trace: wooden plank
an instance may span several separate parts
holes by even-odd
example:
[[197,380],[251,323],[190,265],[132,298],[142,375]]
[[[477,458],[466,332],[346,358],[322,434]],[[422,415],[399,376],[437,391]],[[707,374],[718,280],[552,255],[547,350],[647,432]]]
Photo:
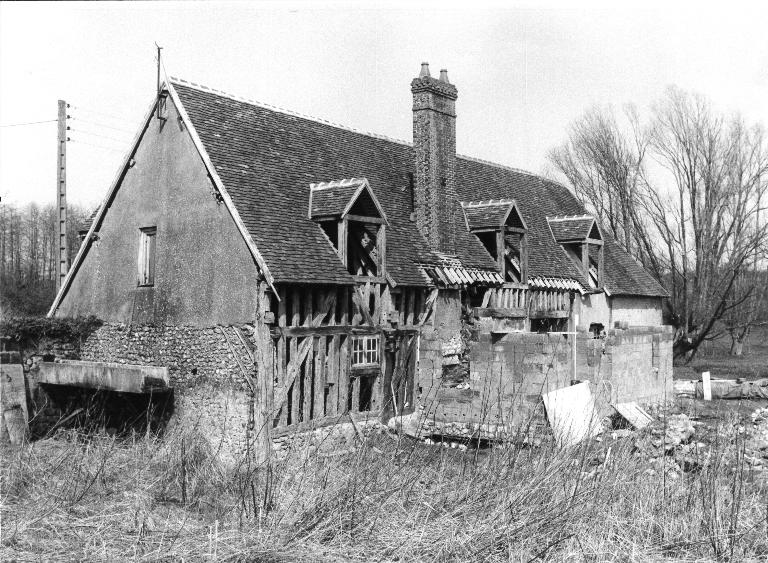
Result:
[[483,300],[481,306],[483,308],[485,308],[489,306],[491,301],[491,297],[492,297],[495,291],[493,288],[488,288],[485,292],[483,298]]
[[318,418],[326,416],[325,392],[327,383],[326,361],[327,337],[318,337],[316,340],[316,356],[314,385],[314,409],[313,418]]
[[520,318],[526,316],[526,310],[523,308],[517,308],[513,307],[507,308],[487,308],[475,307],[473,310],[475,318],[485,318],[489,317],[494,318]]
[[[301,371],[301,367],[310,352],[312,345],[312,338],[310,337],[304,339],[300,346],[297,343],[297,338],[290,339],[291,359],[287,367],[285,385],[275,395],[274,408],[279,409],[284,403],[291,385],[293,384],[297,376]],[[294,393],[293,401],[297,401],[297,393]]]
[[424,311],[419,319],[419,325],[423,325],[429,318],[435,306],[435,305],[439,291],[438,289],[433,289],[430,294],[425,303]]
[[373,324],[378,325],[380,324],[381,314],[381,296],[380,291],[381,285],[375,284],[372,289],[374,297],[374,310],[372,316]]
[[331,326],[309,327],[273,327],[271,330],[273,337],[277,338],[282,335],[289,336],[323,335],[328,336],[337,334],[364,335],[377,334],[382,330],[381,327],[361,325],[359,326],[337,325]]
[[313,400],[313,391],[312,384],[314,368],[314,355],[315,351],[314,347],[315,341],[315,337],[307,337],[306,341],[310,343],[310,349],[305,362],[304,361],[303,378],[302,413],[302,421],[307,421],[311,419]]
[[538,310],[529,312],[529,317],[533,319],[548,318],[567,318],[570,316],[568,311],[548,310]]
[[354,377],[352,380],[352,401],[351,412],[359,412],[360,408],[360,377]]
[[374,325],[373,320],[368,310],[367,303],[364,292],[360,288],[356,287],[353,294],[353,301],[356,306],[356,312],[353,321],[353,325],[359,325],[361,316],[365,319],[365,323],[372,326]]
[[[379,229],[377,235],[377,248],[379,259],[378,275],[386,278],[387,266],[386,239],[386,225],[382,224]],[[382,282],[386,285],[386,281]]]
[[[283,389],[286,399],[290,389],[292,388],[291,407],[291,415],[288,423],[291,424],[298,422],[299,418],[298,414],[300,406],[299,386],[297,382],[296,376],[299,372],[301,362],[296,363],[295,359],[302,356],[306,357],[306,349],[300,356],[298,348],[298,337],[290,338],[289,346],[291,362],[286,369],[286,378],[283,385]],[[278,402],[279,398],[276,393],[275,402],[276,406],[282,406],[282,401]]]
[[338,384],[339,388],[338,399],[339,403],[337,413],[339,414],[346,413],[348,409],[349,379],[351,359],[350,355],[351,337],[347,336],[342,336],[343,341],[340,347],[339,365]]
[[346,219],[344,219],[338,223],[337,239],[337,243],[338,247],[337,250],[342,262],[346,268],[348,266],[347,255],[347,251],[348,243],[347,245],[348,222]]

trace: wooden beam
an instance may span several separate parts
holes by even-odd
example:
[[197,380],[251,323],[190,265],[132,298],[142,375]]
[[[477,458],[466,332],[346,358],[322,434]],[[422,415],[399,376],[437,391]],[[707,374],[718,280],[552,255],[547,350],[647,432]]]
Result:
[[368,335],[377,334],[382,331],[381,327],[375,326],[370,326],[328,325],[330,326],[308,327],[272,327],[271,330],[273,338],[278,338],[281,336],[300,337],[312,335],[319,336],[342,335]]
[[540,310],[536,311],[531,311],[529,314],[529,318],[535,319],[546,318],[568,318],[570,315],[569,311],[555,310]]
[[[357,307],[359,312],[364,318],[366,324],[370,325],[374,325],[373,320],[370,313],[368,309],[368,304],[366,296],[363,292],[359,287],[355,287],[353,295],[353,301]],[[370,292],[370,288],[368,285],[368,289]]]
[[475,318],[524,318],[526,315],[526,309],[521,307],[510,307],[506,308],[496,307],[488,307],[484,308],[480,307],[475,307],[473,311]]
[[365,223],[380,224],[384,225],[386,222],[383,218],[377,217],[372,217],[350,214],[348,214],[343,217],[347,220]]

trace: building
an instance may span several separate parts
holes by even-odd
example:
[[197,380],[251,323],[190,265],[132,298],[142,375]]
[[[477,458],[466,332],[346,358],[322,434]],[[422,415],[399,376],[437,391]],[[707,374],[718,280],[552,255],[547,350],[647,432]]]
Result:
[[[430,432],[477,431],[491,437],[509,433],[513,421],[502,412],[533,410],[532,392],[519,396],[521,381],[533,373],[530,385],[555,389],[571,379],[611,379],[611,398],[650,400],[661,395],[671,379],[671,335],[661,325],[664,289],[610,238],[564,186],[529,173],[456,154],[456,90],[444,70],[434,79],[426,63],[413,81],[413,144],[367,134],[243,99],[181,80],[169,80],[152,104],[131,151],[95,217],[49,315],[96,315],[106,323],[82,344],[81,358],[92,363],[167,367],[177,419],[192,421],[229,451],[262,450],[293,432],[336,422],[352,413],[384,419],[413,412],[439,422]],[[630,343],[636,356],[621,369],[611,351]],[[50,363],[41,381],[63,381],[52,373],[65,368]],[[79,366],[69,365],[69,383],[77,384]],[[479,387],[496,389],[493,399]]]

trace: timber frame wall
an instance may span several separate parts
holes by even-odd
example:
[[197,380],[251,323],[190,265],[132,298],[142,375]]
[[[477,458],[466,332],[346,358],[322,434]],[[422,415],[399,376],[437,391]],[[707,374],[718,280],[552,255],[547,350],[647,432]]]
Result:
[[[279,299],[269,298],[269,309],[264,311],[263,318],[269,334],[270,345],[268,351],[274,367],[270,373],[271,389],[265,389],[269,405],[264,422],[275,435],[333,423],[349,413],[367,413],[372,416],[384,416],[389,412],[401,414],[406,403],[412,410],[416,351],[420,326],[427,318],[437,293],[426,288],[402,287],[390,288],[389,284],[367,281],[356,286],[327,286],[300,284],[277,284]],[[353,338],[367,336],[378,339],[378,365],[353,366],[352,357]]]

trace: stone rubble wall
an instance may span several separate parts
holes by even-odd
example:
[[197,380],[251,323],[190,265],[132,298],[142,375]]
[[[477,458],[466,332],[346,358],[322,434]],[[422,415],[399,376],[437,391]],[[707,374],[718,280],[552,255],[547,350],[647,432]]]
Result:
[[[234,331],[242,329],[245,337],[252,335],[253,327],[248,325],[240,327],[142,326],[132,326],[107,322],[74,348],[61,347],[66,354],[57,355],[55,346],[49,351],[61,358],[144,365],[164,366],[168,368],[174,395],[173,415],[169,424],[168,432],[176,430],[197,433],[207,440],[212,451],[219,452],[223,458],[235,459],[250,452],[253,447],[254,431],[253,400],[248,375],[255,379],[256,373],[250,355]],[[42,405],[45,401],[35,381],[35,369],[28,371],[32,395]],[[55,413],[48,412],[51,421],[57,417]]]

